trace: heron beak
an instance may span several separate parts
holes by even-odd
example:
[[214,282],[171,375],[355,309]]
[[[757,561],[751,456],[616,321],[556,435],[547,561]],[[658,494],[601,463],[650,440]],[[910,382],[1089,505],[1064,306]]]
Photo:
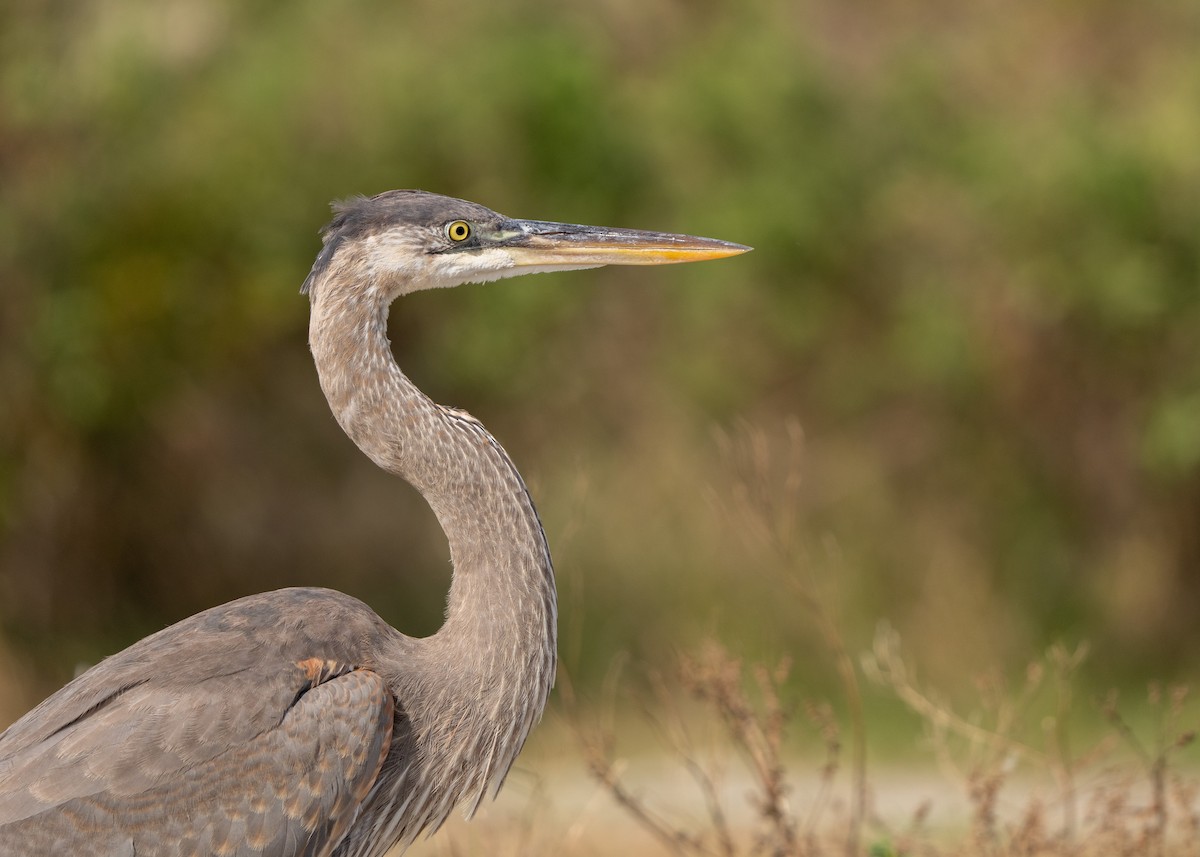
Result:
[[518,268],[553,266],[590,267],[606,265],[657,265],[717,259],[741,254],[753,249],[747,246],[715,239],[649,231],[600,227],[561,223],[523,220],[515,223],[521,232],[504,244]]

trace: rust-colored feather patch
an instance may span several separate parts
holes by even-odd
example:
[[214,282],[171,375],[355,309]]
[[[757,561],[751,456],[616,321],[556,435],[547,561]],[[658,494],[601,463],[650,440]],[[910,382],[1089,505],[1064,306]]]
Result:
[[296,665],[304,672],[310,688],[346,674],[355,669],[353,665],[316,657],[311,657],[297,662]]

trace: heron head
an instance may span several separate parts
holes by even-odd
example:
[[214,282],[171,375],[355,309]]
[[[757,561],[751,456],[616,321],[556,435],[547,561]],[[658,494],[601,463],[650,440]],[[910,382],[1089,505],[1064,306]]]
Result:
[[398,189],[367,198],[360,197],[334,204],[335,217],[323,232],[324,246],[301,290],[310,294],[332,265],[352,265],[356,271],[355,282],[371,282],[382,288],[387,299],[413,291],[487,281],[530,273],[591,268],[606,265],[653,265],[721,258],[745,252],[752,248],[730,242],[666,233],[509,218],[474,203],[420,191]]

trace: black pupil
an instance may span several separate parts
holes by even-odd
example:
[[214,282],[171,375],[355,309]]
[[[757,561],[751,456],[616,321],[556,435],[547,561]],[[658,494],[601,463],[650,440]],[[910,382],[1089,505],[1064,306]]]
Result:
[[451,237],[457,240],[461,240],[467,237],[468,231],[466,224],[460,222],[452,225],[451,230]]

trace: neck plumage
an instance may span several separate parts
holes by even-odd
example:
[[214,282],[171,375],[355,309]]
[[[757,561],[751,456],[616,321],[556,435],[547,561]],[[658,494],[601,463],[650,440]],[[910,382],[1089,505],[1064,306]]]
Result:
[[439,406],[418,390],[397,366],[386,336],[387,300],[374,289],[340,292],[327,281],[313,288],[309,339],[323,390],[342,429],[374,463],[411,483],[431,505],[447,537],[454,571],[444,626],[430,638],[405,641],[404,663],[396,667],[397,698],[413,725],[414,737],[430,770],[455,779],[428,790],[425,822],[436,827],[460,799],[474,795],[475,806],[485,793],[497,791],[529,731],[540,716],[554,678],[556,658],[556,600],[552,566],[543,530],[522,478],[501,446],[468,414]]

